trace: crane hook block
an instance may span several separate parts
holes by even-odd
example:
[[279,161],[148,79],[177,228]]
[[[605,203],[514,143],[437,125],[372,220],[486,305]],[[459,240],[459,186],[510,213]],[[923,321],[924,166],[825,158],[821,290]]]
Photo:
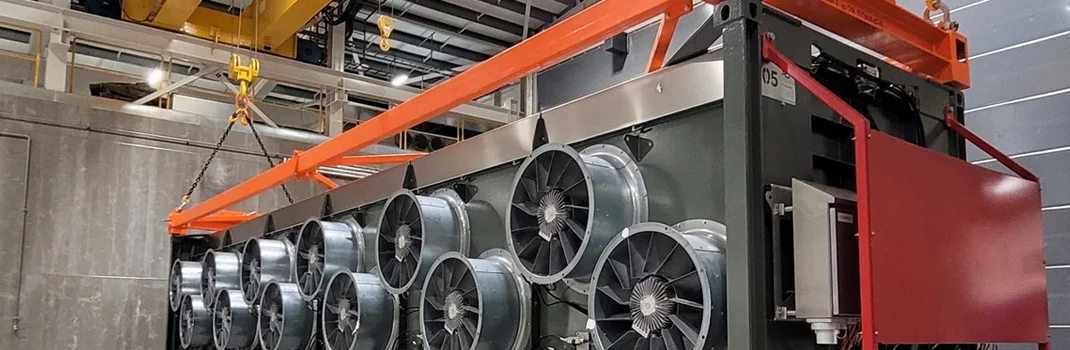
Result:
[[381,15],[377,21],[377,23],[380,33],[381,40],[380,41],[380,47],[382,51],[388,51],[392,48],[389,42],[389,37],[394,29],[394,21],[390,16]]
[[239,97],[243,97],[248,96],[248,90],[254,80],[258,79],[260,66],[258,60],[254,58],[251,58],[249,63],[246,67],[241,64],[241,59],[239,55],[234,54],[231,59],[228,72],[228,77],[233,80],[237,80],[240,86]]

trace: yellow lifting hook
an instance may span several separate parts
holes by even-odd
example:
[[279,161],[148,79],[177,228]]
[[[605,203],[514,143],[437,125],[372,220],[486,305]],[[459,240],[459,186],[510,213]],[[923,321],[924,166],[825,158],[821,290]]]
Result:
[[248,125],[251,121],[249,116],[248,109],[250,102],[248,95],[251,84],[258,78],[260,66],[259,61],[255,58],[251,58],[248,66],[242,66],[240,56],[233,53],[228,72],[228,78],[239,81],[239,91],[235,96],[235,104],[236,112],[231,116],[230,121],[233,122],[240,119],[242,125]]
[[392,48],[388,40],[394,28],[394,22],[392,18],[384,15],[381,15],[377,21],[377,24],[380,31],[380,47],[382,51],[388,51]]

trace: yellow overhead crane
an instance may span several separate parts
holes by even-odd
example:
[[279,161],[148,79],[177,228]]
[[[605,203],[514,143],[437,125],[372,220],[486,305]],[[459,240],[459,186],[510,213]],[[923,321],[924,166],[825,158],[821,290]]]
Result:
[[229,45],[237,45],[292,58],[296,57],[297,47],[296,34],[310,22],[321,9],[330,4],[332,0],[255,0],[238,16],[227,13],[200,7],[201,0],[123,0],[122,5],[124,20],[179,32]]

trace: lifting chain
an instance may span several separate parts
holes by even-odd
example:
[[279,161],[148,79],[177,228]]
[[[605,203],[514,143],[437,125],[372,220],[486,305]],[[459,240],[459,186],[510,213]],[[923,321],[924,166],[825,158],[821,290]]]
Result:
[[[249,121],[248,125],[258,144],[264,156],[268,163],[270,168],[274,168],[275,164],[267,150],[252,121]],[[295,203],[285,184],[280,185],[280,186],[290,204]]]
[[377,23],[380,33],[381,40],[380,41],[380,47],[382,51],[388,51],[392,48],[388,40],[391,34],[394,29],[394,22],[392,18],[388,16],[382,15],[378,18]]
[[181,199],[180,205],[178,206],[177,211],[181,211],[184,207],[190,203],[190,198],[203,179],[206,172],[221,148],[235,124],[237,112],[231,115],[228,125],[212,150],[207,160],[203,165],[188,191],[186,193]]

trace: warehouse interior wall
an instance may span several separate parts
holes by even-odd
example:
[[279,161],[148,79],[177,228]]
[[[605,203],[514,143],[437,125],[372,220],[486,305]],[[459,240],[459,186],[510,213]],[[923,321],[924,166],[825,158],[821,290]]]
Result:
[[[7,94],[0,95],[0,165],[0,255],[0,327],[0,349],[164,349],[167,319],[167,282],[171,244],[164,220],[185,193],[222,131],[217,128],[95,108],[91,105]],[[197,203],[267,169],[267,165],[250,133],[233,132],[193,198]],[[244,211],[268,211],[287,204],[282,192],[277,189],[235,207]],[[293,141],[268,138],[264,140],[271,154],[289,154],[310,145]],[[307,181],[290,183],[289,188],[296,201],[306,198],[319,188]],[[86,101],[112,101],[82,97]],[[40,91],[44,97],[55,93]]]

